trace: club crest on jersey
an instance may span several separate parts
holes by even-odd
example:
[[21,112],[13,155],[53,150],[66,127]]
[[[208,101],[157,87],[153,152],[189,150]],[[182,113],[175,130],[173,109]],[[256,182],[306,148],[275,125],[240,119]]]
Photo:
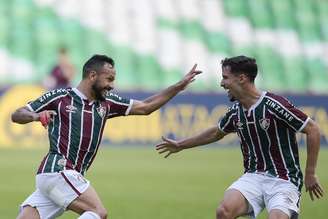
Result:
[[73,113],[75,113],[77,109],[75,106],[71,105],[67,105],[66,108],[66,112]]
[[236,124],[237,128],[241,130],[242,129],[243,129],[242,125],[243,127],[243,123],[239,121],[237,121]]
[[106,110],[105,107],[101,106],[97,108],[97,113],[98,113],[100,117],[104,118],[105,114],[106,114]]
[[267,130],[269,128],[270,124],[270,120],[268,119],[264,118],[259,121],[259,122],[262,129]]
[[66,166],[66,161],[67,163],[66,159],[62,158],[58,160],[57,163],[59,166],[64,167]]

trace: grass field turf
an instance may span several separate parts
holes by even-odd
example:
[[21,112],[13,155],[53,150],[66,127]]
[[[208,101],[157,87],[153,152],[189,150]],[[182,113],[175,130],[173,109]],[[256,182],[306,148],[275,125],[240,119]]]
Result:
[[[96,189],[109,213],[109,219],[126,219],[130,218],[139,219],[215,219],[215,210],[224,193],[225,188],[231,184],[242,172],[241,154],[238,148],[202,148],[186,151],[166,159],[159,156],[152,147],[128,147],[120,148],[101,148],[97,157],[87,176]],[[0,219],[7,219],[15,218],[18,211],[18,206],[34,189],[34,174],[45,151],[40,149],[0,149],[0,171],[1,175],[0,200]],[[328,218],[328,201],[327,196],[318,201],[311,202],[308,195],[303,190],[301,219],[319,219]],[[328,183],[328,149],[322,149],[319,159],[318,172],[321,183],[327,191]],[[67,212],[60,219],[78,218],[74,213]],[[303,170],[305,159],[305,149],[301,153]],[[265,212],[258,218],[265,218]]]

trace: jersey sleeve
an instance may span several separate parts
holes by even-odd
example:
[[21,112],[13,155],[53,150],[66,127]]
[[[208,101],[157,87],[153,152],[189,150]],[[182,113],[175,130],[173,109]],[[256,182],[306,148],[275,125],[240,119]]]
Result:
[[48,92],[44,94],[40,97],[36,99],[33,101],[28,102],[28,103],[26,106],[32,111],[37,113],[46,110],[56,110],[56,104],[59,99],[67,94],[67,90],[65,89],[57,89]]
[[231,133],[236,132],[236,130],[233,122],[233,118],[236,114],[236,110],[234,110],[234,107],[231,107],[223,117],[219,120],[218,124],[218,128],[225,133]]
[[286,123],[296,131],[302,131],[310,119],[306,114],[297,108],[288,100],[286,98],[280,97],[279,101],[276,102],[276,106],[275,104],[274,107],[271,107],[271,111],[273,111],[275,116],[281,120],[285,121]]
[[110,93],[106,95],[106,103],[108,110],[107,115],[107,119],[120,116],[124,116],[128,115],[130,111],[133,104],[133,99],[124,98],[119,96],[119,95],[111,93]]

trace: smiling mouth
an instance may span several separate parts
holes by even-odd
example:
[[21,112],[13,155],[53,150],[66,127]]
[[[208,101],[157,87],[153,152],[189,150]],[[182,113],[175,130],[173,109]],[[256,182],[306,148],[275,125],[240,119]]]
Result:
[[102,93],[103,96],[106,96],[109,92],[109,90],[108,89],[104,89]]

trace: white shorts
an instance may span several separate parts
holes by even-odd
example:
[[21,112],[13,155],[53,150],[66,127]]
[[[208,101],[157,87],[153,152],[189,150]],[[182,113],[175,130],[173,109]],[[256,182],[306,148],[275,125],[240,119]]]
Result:
[[66,209],[69,204],[83,193],[90,186],[90,182],[84,178],[81,174],[74,170],[65,170],[58,173],[48,173],[38,174],[36,177],[36,191],[31,194],[20,206],[21,211],[25,206],[30,206],[35,207],[38,211],[41,219],[50,219],[55,218],[61,215]]
[[268,212],[274,209],[280,210],[287,214],[291,218],[298,218],[300,199],[301,193],[299,192],[297,187],[289,181],[265,174],[257,173],[246,173],[232,184],[227,190],[231,189],[235,189],[241,192],[248,202],[249,204],[249,208],[248,217],[256,218],[261,211],[266,207]]

